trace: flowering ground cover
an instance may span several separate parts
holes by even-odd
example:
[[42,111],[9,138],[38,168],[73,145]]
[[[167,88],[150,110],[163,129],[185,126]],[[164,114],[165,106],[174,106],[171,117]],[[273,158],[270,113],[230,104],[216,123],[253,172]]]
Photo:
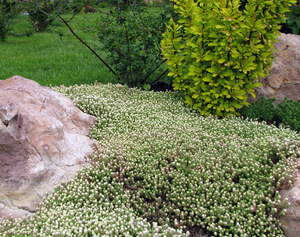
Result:
[[132,89],[122,85],[97,84],[54,88],[58,91],[70,97],[81,110],[97,117],[97,122],[91,130],[91,137],[97,140],[93,153],[89,158],[89,165],[71,181],[60,186],[42,202],[35,216],[23,220],[5,221],[0,226],[0,236],[47,236],[187,236],[191,230],[206,230],[206,235],[221,236],[284,236],[278,218],[283,213],[287,203],[280,200],[279,189],[292,185],[296,164],[296,160],[300,155],[300,136],[297,132],[235,117],[224,119],[217,119],[213,117],[203,117],[184,105],[180,93],[168,92],[150,92]]

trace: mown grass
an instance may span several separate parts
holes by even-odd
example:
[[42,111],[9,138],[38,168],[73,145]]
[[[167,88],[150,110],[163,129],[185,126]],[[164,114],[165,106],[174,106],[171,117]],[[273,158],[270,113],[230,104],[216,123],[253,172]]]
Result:
[[[37,33],[29,37],[24,36],[20,37],[9,36],[6,43],[0,43],[1,58],[0,59],[0,79],[5,79],[15,75],[19,75],[23,77],[37,81],[40,85],[61,85],[88,84],[97,81],[104,83],[115,83],[116,79],[98,59],[70,33],[66,26],[59,21],[55,21],[48,32]],[[84,25],[87,27],[91,25],[95,19],[102,16],[99,12],[94,14],[82,14],[75,17],[70,24],[82,39],[86,41],[92,48],[96,50],[101,57],[106,57],[98,50],[96,42],[91,35],[86,34],[81,31]],[[20,15],[15,20],[13,28],[13,32],[20,35],[26,31],[30,26],[26,16]],[[70,18],[70,14],[62,16],[66,19]],[[58,32],[63,33],[64,37],[59,37]]]

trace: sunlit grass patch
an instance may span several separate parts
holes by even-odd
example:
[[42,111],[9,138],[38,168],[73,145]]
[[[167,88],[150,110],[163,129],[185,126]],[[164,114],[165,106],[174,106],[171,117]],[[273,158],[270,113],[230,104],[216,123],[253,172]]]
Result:
[[[19,75],[23,77],[37,81],[39,84],[48,86],[50,85],[57,86],[63,84],[67,86],[77,84],[90,84],[98,81],[103,83],[116,82],[115,78],[101,62],[83,45],[74,37],[63,23],[55,21],[49,31],[35,34],[29,37],[24,36],[20,37],[9,36],[6,43],[0,43],[0,49],[1,53],[0,64],[1,69],[0,74],[0,79],[5,79],[15,75]],[[96,50],[100,50],[94,43],[94,39],[90,36],[81,32],[82,25],[88,26],[93,24],[93,22],[99,15],[87,14],[89,15],[80,15],[73,19],[70,24],[83,40],[89,44]],[[19,16],[15,21],[14,34],[20,34],[25,31],[30,25],[26,20],[26,16]],[[59,37],[58,32],[64,33],[64,37]],[[70,18],[70,15],[65,15],[66,19]],[[105,55],[98,51],[102,57]]]

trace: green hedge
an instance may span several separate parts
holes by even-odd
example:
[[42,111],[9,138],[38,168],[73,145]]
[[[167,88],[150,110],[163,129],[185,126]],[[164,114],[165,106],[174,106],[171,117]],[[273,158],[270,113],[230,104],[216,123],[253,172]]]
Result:
[[262,97],[254,103],[252,103],[250,107],[245,107],[241,108],[238,112],[245,118],[258,120],[260,122],[264,121],[268,124],[275,124],[278,128],[278,126],[282,125],[296,131],[300,132],[300,98],[298,101],[288,100],[287,98],[275,108],[273,103],[277,98],[272,98],[266,99]]

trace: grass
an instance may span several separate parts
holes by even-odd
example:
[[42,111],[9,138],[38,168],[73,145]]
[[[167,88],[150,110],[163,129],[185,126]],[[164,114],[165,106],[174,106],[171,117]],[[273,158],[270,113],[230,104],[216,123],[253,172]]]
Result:
[[[105,67],[103,63],[72,35],[66,25],[59,21],[54,21],[49,30],[45,32],[35,34],[29,37],[23,36],[19,37],[9,36],[6,43],[0,43],[1,56],[0,61],[0,80],[8,78],[12,76],[17,75],[33,80],[44,86],[55,86],[64,85],[66,86],[78,84],[89,84],[97,81],[103,83],[117,83],[117,80],[111,72]],[[93,26],[94,22],[101,17],[103,13],[97,12],[93,14],[80,14],[73,18],[70,25],[78,35],[94,49],[101,57],[105,59],[105,53],[101,52],[99,45],[93,34],[88,34],[83,32]],[[12,29],[15,35],[24,35],[31,26],[26,15],[19,15],[14,21]],[[160,8],[156,7],[146,8],[152,14],[160,12]],[[71,15],[62,15],[65,20],[70,19]],[[61,33],[66,36],[61,38],[58,33]],[[109,10],[104,8],[101,12],[106,12]]]
[[[17,37],[9,36],[6,43],[0,43],[1,56],[0,61],[0,79],[5,79],[15,75],[19,75],[26,78],[34,80],[43,85],[61,85],[88,84],[97,81],[104,83],[112,82],[116,82],[115,78],[95,56],[73,36],[71,36],[67,28],[63,23],[56,21],[51,28],[52,32],[60,32],[67,35],[61,39],[58,35],[50,32],[46,32],[35,34],[30,37]],[[79,15],[73,19],[71,25],[77,32],[84,24],[86,28],[91,25],[94,20],[101,16],[97,14],[86,14]],[[27,16],[19,16],[15,21],[15,25],[13,29],[16,35],[25,32],[25,28],[30,26],[26,20]],[[92,37],[79,31],[78,34],[96,50],[97,48]],[[64,15],[67,20],[71,15]],[[101,55],[105,57],[101,52],[97,52]]]
[[245,121],[240,118],[219,119],[200,116],[183,104],[181,94],[172,92],[148,92],[117,85],[96,84],[53,88],[70,97],[80,109],[97,117],[97,121],[91,130],[90,136],[97,140],[93,153],[89,160],[89,165],[71,181],[63,184],[45,199],[34,216],[23,220],[5,221],[0,228],[0,236],[22,235],[27,236],[74,236],[184,236],[190,234],[195,236],[284,236],[278,217],[283,214],[287,203],[280,200],[279,190],[284,186],[288,187],[292,184],[296,167],[295,163],[300,154],[300,135],[294,131],[253,121]]

